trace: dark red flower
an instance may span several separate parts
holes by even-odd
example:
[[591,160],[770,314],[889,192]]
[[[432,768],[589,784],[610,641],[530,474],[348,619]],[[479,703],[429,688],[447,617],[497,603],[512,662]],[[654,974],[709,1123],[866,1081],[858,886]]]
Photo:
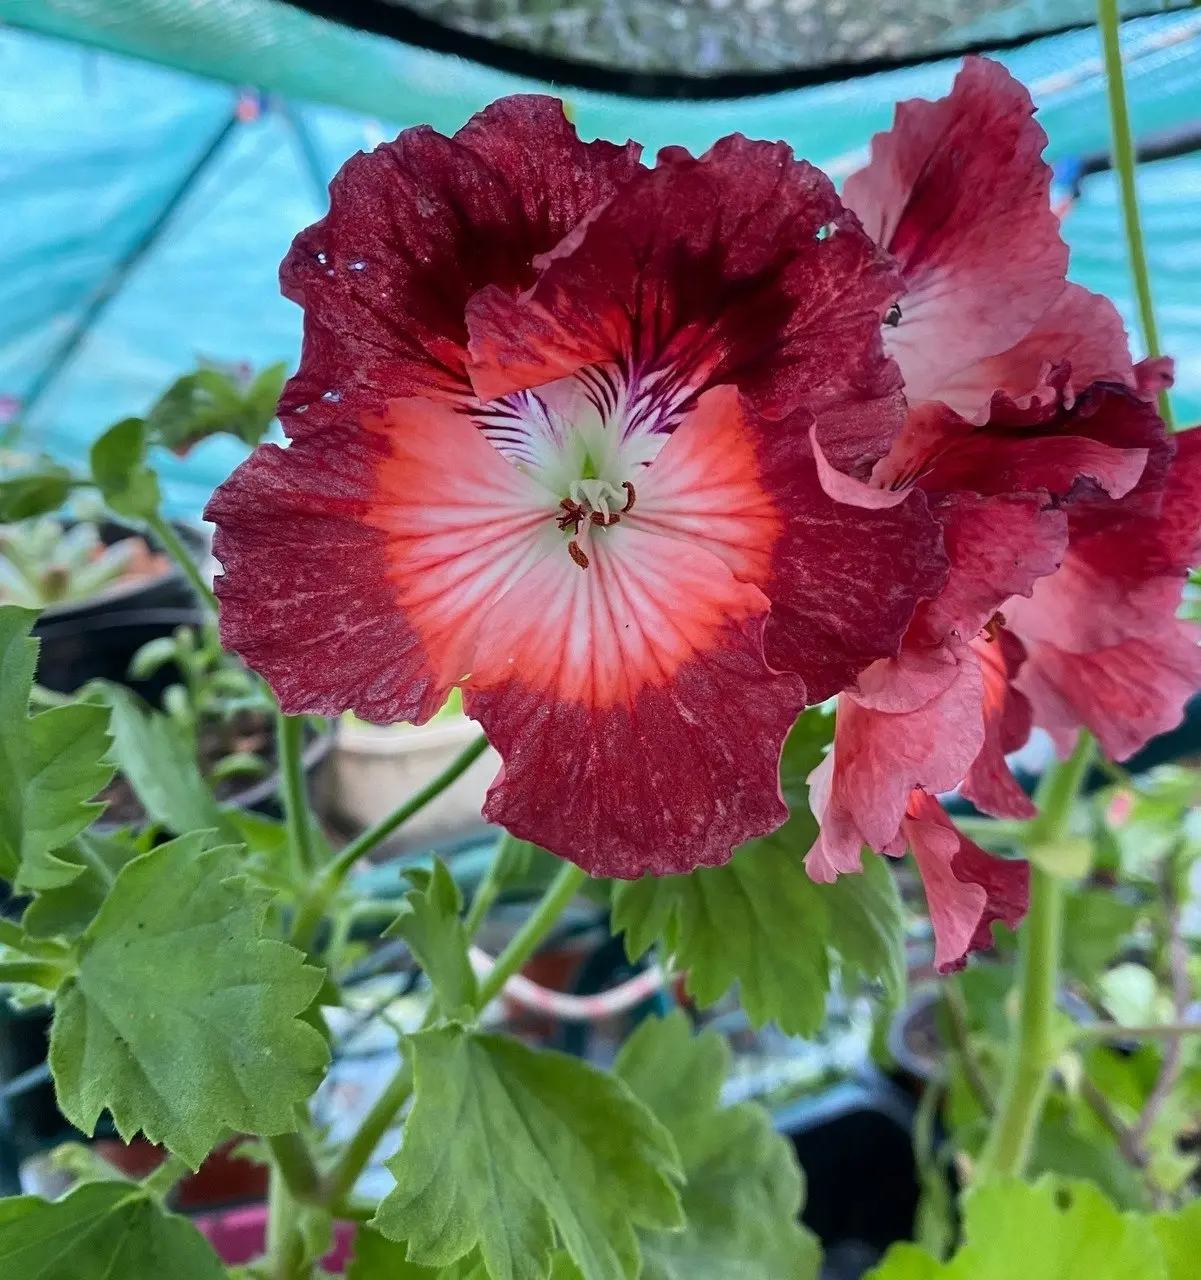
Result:
[[781,741],[802,706],[834,694],[874,661],[895,656],[918,599],[937,594],[946,572],[940,532],[919,492],[881,511],[842,505],[823,491],[809,438],[818,429],[828,455],[848,475],[865,476],[891,445],[905,413],[895,366],[884,357],[878,322],[901,283],[823,176],[780,145],[728,138],[699,160],[673,149],[643,169],[636,147],[580,142],[552,99],[525,97],[498,102],[449,140],[422,128],[349,162],[332,185],[330,215],[298,238],[282,272],[286,292],[305,306],[304,356],[280,406],[289,448],[262,447],[216,492],[206,514],[217,526],[222,639],[269,679],[286,712],[354,713],[374,721],[427,720],[456,684],[505,762],[484,809],[488,817],[597,873],[629,877],[725,861],[732,847],[786,818],[777,778]]

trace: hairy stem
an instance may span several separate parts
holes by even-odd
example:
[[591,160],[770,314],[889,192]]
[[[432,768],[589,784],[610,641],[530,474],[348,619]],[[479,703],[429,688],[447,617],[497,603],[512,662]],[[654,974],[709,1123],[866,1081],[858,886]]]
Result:
[[[1056,1049],[1053,1033],[1053,1019],[1058,983],[1063,910],[1062,887],[1056,878],[1036,866],[1031,869],[1030,910],[1020,930],[1018,1033],[1011,1044],[1001,1096],[977,1170],[978,1181],[1005,1176],[1021,1176],[1028,1162],[1048,1092]],[[1028,825],[1027,840],[1030,847],[1058,842],[1067,834],[1073,807],[1095,753],[1095,740],[1083,731],[1069,760],[1055,763],[1045,774],[1036,797],[1040,812]]]
[[277,1170],[290,1197],[298,1203],[316,1202],[319,1196],[320,1178],[307,1144],[299,1132],[272,1136],[266,1140],[273,1160],[273,1168]]
[[148,518],[147,523],[162,547],[171,557],[188,579],[202,601],[214,615],[218,610],[218,602],[211,587],[204,578],[191,554],[171,525],[159,512]]
[[293,870],[299,880],[310,874],[316,868],[312,836],[312,820],[302,759],[304,718],[289,716],[277,709],[276,720],[277,763],[280,799],[284,811]]
[[[1130,269],[1134,282],[1144,346],[1148,356],[1157,357],[1161,352],[1138,203],[1136,172],[1137,159],[1130,123],[1120,42],[1120,23],[1119,0],[1097,0],[1097,16],[1102,38],[1111,127],[1113,165],[1118,178]],[[1171,430],[1172,420],[1168,395],[1164,390],[1159,397],[1160,414]]]
[[497,959],[493,967],[480,983],[477,1007],[482,1009],[499,994],[508,978],[518,971],[531,956],[587,878],[587,873],[571,863],[565,863],[529,916]]
[[305,905],[298,914],[292,930],[291,943],[303,950],[310,950],[322,921],[346,877],[357,862],[378,844],[432,801],[463,774],[488,747],[487,739],[482,735],[471,743],[437,776],[391,813],[363,832],[342,850],[326,868]]
[[412,1071],[410,1063],[406,1057],[350,1140],[325,1184],[324,1197],[327,1203],[337,1205],[348,1197],[379,1144],[412,1092]]

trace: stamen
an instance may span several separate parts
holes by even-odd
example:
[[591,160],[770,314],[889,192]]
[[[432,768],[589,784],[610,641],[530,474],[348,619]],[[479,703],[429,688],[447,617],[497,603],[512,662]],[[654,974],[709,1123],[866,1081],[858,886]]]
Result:
[[998,638],[1000,630],[1007,624],[1004,616],[1000,611],[996,611],[986,623],[984,627],[984,631],[988,642],[995,642]]
[[589,559],[577,542],[573,537],[568,543],[568,552],[573,561],[582,569],[586,570],[589,566]]
[[902,319],[902,312],[899,303],[894,301],[887,310],[883,318],[883,324],[890,327],[897,327],[900,323]]
[[628,512],[633,509],[636,497],[635,489],[632,483],[628,481],[623,481],[622,488],[627,492],[627,499],[625,504],[622,509],[623,513]]

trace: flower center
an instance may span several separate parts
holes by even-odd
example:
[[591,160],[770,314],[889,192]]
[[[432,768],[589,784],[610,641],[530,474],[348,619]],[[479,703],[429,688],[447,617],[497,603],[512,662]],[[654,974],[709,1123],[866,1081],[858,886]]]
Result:
[[584,548],[593,528],[604,528],[619,522],[620,515],[632,509],[637,496],[632,482],[623,481],[620,490],[608,481],[597,479],[583,479],[571,483],[569,495],[561,500],[557,524],[560,529],[572,533],[566,548],[572,559],[581,569],[588,569],[589,559]]

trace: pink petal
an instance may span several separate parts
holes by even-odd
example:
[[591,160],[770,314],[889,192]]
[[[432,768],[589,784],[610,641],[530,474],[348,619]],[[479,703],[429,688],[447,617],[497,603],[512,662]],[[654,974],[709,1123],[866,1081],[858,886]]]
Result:
[[1057,571],[1067,549],[1067,516],[1040,493],[1018,493],[985,497],[973,492],[958,492],[937,499],[932,509],[942,524],[946,550],[951,568],[946,587],[936,598],[920,606],[911,631],[917,640],[936,644],[951,634],[968,641],[1014,596],[1029,596],[1039,580]]
[[1062,754],[1068,753],[1080,726],[1092,730],[1106,755],[1115,760],[1126,759],[1156,736],[1180,724],[1186,703],[1201,687],[1201,630],[1196,625],[1171,619],[1153,639],[1134,639],[1089,653],[1068,653],[1047,642],[1031,645],[1028,660],[1018,679],[1018,687],[1030,698],[1036,724],[1048,731]]
[[920,791],[913,794],[903,828],[922,878],[935,935],[935,966],[941,974],[963,968],[969,952],[992,947],[991,924],[999,919],[1013,929],[1019,925],[1029,905],[1029,865],[1023,861],[1009,861],[988,854],[960,833],[934,798]]
[[[928,681],[934,696],[913,710],[891,713],[863,706],[853,697],[840,697],[833,747],[811,780],[810,804],[821,826],[821,849],[811,854],[810,873],[822,868],[849,869],[858,865],[859,848],[865,843],[880,852],[895,844],[911,791],[920,786],[934,793],[950,790],[963,779],[984,742],[982,676],[977,659],[965,644],[946,647],[956,666],[950,683],[930,680],[924,668],[916,674],[925,657],[903,650],[898,661],[880,665],[899,688],[893,705],[909,706],[912,691]],[[873,701],[879,706],[889,702],[883,690],[885,674],[869,672]]]
[[1029,93],[997,63],[977,57],[967,58],[948,96],[934,103],[914,99],[898,105],[893,130],[875,136],[869,165],[846,181],[843,195],[875,240],[897,258],[907,283],[900,324],[886,334],[886,349],[900,362],[909,402],[942,399],[969,420],[987,407],[990,398],[975,387],[957,395],[954,382],[979,361],[1015,346],[1033,327],[1063,289],[1068,253],[1049,199],[1051,170],[1040,157],[1047,138],[1034,119]]
[[[1124,325],[1114,305],[1106,298],[1069,282],[1032,328],[1017,344],[996,355],[986,357],[956,374],[945,383],[943,398],[957,404],[981,405],[977,420],[997,391],[1023,408],[1035,402],[1053,403],[1063,395],[1069,408],[1076,395],[1095,382],[1117,383],[1134,389],[1137,384]],[[1057,388],[1050,380],[1051,371],[1066,367],[1068,375],[1065,385]]]
[[979,637],[971,643],[981,666],[984,683],[984,744],[960,788],[962,795],[979,809],[995,817],[1023,820],[1036,816],[1035,806],[1013,777],[1005,760],[1007,755],[1020,749],[1029,739],[1034,714],[1029,701],[1013,683],[1025,657],[1024,648],[1011,632],[1001,627],[993,639]]
[[280,271],[285,294],[306,309],[301,366],[283,394],[281,418],[290,437],[382,409],[388,398],[422,395],[461,400],[472,395],[466,372],[466,304],[471,294],[490,284],[513,293],[530,285],[534,277],[533,259],[548,251],[637,172],[639,147],[580,141],[556,98],[526,95],[501,99],[473,118],[451,139],[422,126],[406,130],[393,142],[350,158],[331,184],[330,213],[298,236]]

